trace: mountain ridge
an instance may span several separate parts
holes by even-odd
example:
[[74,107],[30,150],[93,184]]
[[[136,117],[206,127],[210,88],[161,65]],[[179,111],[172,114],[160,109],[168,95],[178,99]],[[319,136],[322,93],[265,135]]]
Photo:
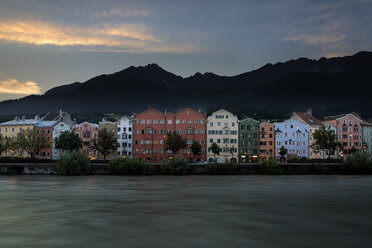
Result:
[[[371,117],[372,101],[368,101],[372,75],[372,52],[363,51],[346,57],[312,59],[302,58],[273,64],[268,63],[258,69],[232,76],[221,76],[211,72],[202,73],[198,72],[188,77],[182,77],[167,71],[155,63],[144,66],[131,66],[115,73],[98,75],[84,82],[77,82],[52,88],[42,95],[28,96],[15,100],[7,100],[0,103],[0,110],[2,114],[35,113],[54,111],[60,108],[70,112],[126,112],[141,111],[149,105],[159,108],[172,110],[188,106],[198,109],[206,110],[227,105],[233,105],[270,111],[283,110],[294,111],[313,106],[314,111],[331,114],[348,111],[354,111]],[[367,99],[366,103],[362,103],[362,98]]]

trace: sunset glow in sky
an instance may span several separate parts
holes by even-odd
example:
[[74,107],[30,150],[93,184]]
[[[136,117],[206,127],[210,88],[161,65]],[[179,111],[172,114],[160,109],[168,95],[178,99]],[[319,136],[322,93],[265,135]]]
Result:
[[30,94],[40,94],[53,87],[78,81],[83,82],[94,76],[116,72],[132,65],[137,66],[155,62],[165,69],[183,77],[191,76],[196,72],[213,72],[220,75],[234,75],[259,68],[267,63],[274,63],[302,57],[314,58],[350,55],[360,51],[372,51],[372,0],[341,0],[337,1],[307,0],[258,1],[238,0],[227,1],[219,0],[194,0],[184,1],[170,0],[154,1],[146,0],[128,1],[110,0],[106,1],[90,0],[71,1],[23,0],[0,0],[0,100],[17,98]]

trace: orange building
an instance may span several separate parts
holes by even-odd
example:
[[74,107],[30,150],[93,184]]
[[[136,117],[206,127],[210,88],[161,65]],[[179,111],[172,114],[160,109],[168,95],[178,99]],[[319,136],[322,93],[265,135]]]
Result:
[[259,135],[259,159],[267,159],[274,158],[275,156],[275,131],[274,124],[268,123],[269,122],[264,122],[260,124]]
[[87,154],[88,158],[93,159],[98,159],[98,151],[94,149],[92,149],[92,146],[95,145],[94,141],[98,139],[98,124],[91,123],[87,122],[83,122],[83,123],[76,125],[73,129],[74,132],[79,135],[79,136],[82,140],[83,144],[82,151]]

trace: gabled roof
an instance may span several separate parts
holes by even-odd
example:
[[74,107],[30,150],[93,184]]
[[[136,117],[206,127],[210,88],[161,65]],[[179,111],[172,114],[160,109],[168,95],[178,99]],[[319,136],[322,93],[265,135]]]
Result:
[[75,127],[78,126],[82,126],[80,125],[86,124],[97,127],[97,129],[99,125],[94,123],[92,123],[85,121],[85,122],[78,124],[75,125]]
[[133,116],[138,115],[140,115],[146,112],[151,111],[151,110],[159,113],[164,115],[165,113],[162,112],[153,107],[149,106],[148,108],[143,111],[139,113],[135,113],[134,111]]
[[321,125],[321,122],[313,116],[309,114],[306,112],[295,112],[292,114],[297,114],[304,122],[310,125]]
[[249,120],[259,123],[259,121],[249,117],[246,118],[242,120],[239,120],[239,124],[241,122],[247,121],[245,120]]
[[353,115],[358,119],[361,121],[363,121],[359,114],[358,114],[354,112],[350,113],[344,114],[342,114],[331,116],[326,116],[325,115],[324,120],[337,120],[344,117],[348,115]]
[[206,112],[201,112],[197,111],[190,107],[185,107],[187,108],[180,108],[176,114],[189,110],[196,113],[203,115],[206,115]]

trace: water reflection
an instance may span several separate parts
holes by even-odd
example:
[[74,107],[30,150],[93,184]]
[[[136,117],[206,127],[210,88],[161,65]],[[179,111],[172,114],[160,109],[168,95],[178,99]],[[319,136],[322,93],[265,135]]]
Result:
[[164,176],[134,177],[103,176],[87,177],[29,176],[10,177],[1,176],[0,181],[0,247],[370,247],[372,239],[372,177],[362,176],[277,176],[270,177],[258,176],[200,176],[168,177]]

